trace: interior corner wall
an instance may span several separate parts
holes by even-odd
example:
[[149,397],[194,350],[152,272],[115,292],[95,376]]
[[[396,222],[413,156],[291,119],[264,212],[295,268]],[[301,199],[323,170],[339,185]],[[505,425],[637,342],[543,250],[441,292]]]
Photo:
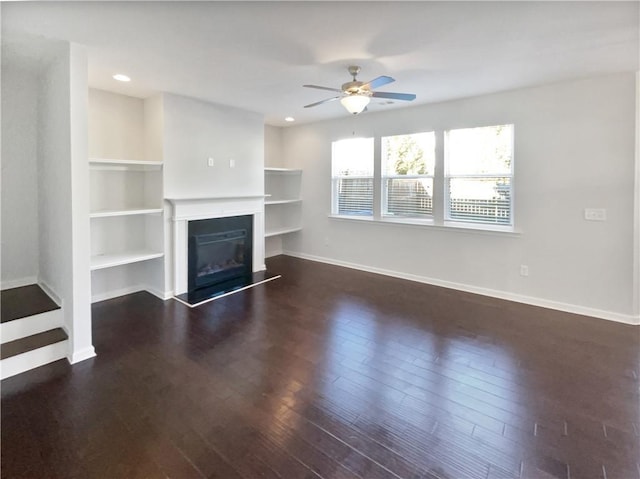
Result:
[[[640,323],[633,306],[633,251],[635,160],[635,73],[622,73],[435,104],[413,107],[286,128],[283,133],[283,149],[290,166],[302,168],[303,230],[285,240],[285,253],[376,271],[426,282],[629,323]],[[517,235],[343,220],[328,218],[331,208],[331,142],[354,135],[369,137],[507,123],[515,124],[515,146],[514,213]],[[604,222],[585,221],[584,208],[606,208],[607,218]],[[528,278],[518,274],[523,263],[530,269]]]
[[144,108],[142,99],[132,97],[96,89],[89,89],[89,110],[88,117],[90,134],[89,139],[89,158],[98,158],[134,160],[145,160],[145,137],[143,128],[144,122]]
[[65,43],[56,48],[56,52],[42,74],[39,90],[38,133],[38,151],[39,271],[39,281],[61,299],[64,313],[64,326],[69,335],[71,347],[68,358],[72,363],[94,355],[91,339],[89,217],[87,123],[87,67],[86,52],[78,46]]
[[73,331],[71,337],[71,350],[68,360],[73,363],[96,356],[92,342],[91,282],[90,263],[90,193],[88,135],[88,61],[86,49],[79,45],[71,43],[69,47],[69,75],[70,145],[71,178],[72,230],[72,274],[71,278],[73,291],[72,311]]
[[640,70],[636,74],[636,91],[635,106],[636,110],[635,129],[635,176],[634,211],[634,237],[633,282],[634,288],[633,307],[634,315],[640,318]]
[[264,141],[265,145],[264,154],[264,167],[285,167],[282,146],[282,129],[284,128],[270,125],[265,125],[264,130]]
[[32,284],[37,281],[39,256],[38,247],[38,186],[37,175],[38,73],[35,68],[28,68],[13,64],[7,65],[3,63],[1,83],[2,132],[1,215],[2,220],[1,239],[1,281],[2,289]]

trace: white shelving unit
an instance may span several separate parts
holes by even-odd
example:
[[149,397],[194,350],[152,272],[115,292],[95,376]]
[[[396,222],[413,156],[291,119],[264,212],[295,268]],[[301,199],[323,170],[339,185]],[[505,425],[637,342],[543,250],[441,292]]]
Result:
[[302,170],[281,168],[265,168],[265,237],[269,238],[302,230],[302,221],[301,214],[302,200],[300,196]]
[[91,270],[99,270],[159,258],[164,255],[162,246],[163,234],[162,162],[91,158],[90,160],[91,202],[90,211],[92,245]]

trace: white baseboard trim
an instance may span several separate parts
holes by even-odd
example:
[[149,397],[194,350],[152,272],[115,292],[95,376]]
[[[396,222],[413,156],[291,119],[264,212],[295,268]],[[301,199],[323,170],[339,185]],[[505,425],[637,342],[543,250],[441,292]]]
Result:
[[143,289],[160,299],[165,301],[172,298],[173,296],[173,292],[171,291],[167,291],[163,292],[159,290],[148,285],[146,285]]
[[67,359],[70,364],[75,364],[82,361],[89,359],[96,356],[95,349],[92,345],[79,351],[72,352],[70,356],[67,356]]
[[294,257],[374,273],[446,288],[487,296],[510,301],[586,316],[632,325],[640,325],[640,315],[636,316],[603,310],[523,295],[465,284],[442,280],[359,264],[291,251],[284,251],[283,254]]
[[115,298],[125,295],[130,294],[137,292],[146,290],[146,285],[134,285],[124,288],[122,288],[101,293],[92,295],[91,302],[93,303]]
[[40,279],[39,278],[37,283],[40,287],[58,306],[62,307],[62,301],[60,298],[54,291],[47,283]]
[[141,284],[135,285],[94,295],[92,295],[91,302],[94,303],[142,291],[145,291],[165,301],[173,298],[173,291],[167,291],[163,292],[148,285]]
[[37,283],[37,276],[28,277],[10,280],[2,280],[0,283],[0,290],[4,290],[31,285]]

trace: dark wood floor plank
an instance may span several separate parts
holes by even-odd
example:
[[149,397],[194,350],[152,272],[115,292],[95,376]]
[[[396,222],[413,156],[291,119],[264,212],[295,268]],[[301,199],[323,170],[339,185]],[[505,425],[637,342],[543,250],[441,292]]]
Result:
[[354,479],[361,478],[488,479],[607,478],[640,479],[638,328],[286,257],[268,260],[270,271],[284,275],[279,280],[192,309],[173,301],[163,302],[147,294],[138,293],[93,305],[94,343],[98,357],[72,366],[61,361],[2,381],[1,477],[145,477],[245,479],[265,478]]
[[59,307],[38,285],[34,284],[21,287],[13,288],[0,291],[0,321],[3,323],[17,319],[58,309]]
[[26,352],[62,341],[66,340],[68,336],[62,328],[56,328],[49,331],[43,332],[5,343],[0,346],[0,359],[6,359]]

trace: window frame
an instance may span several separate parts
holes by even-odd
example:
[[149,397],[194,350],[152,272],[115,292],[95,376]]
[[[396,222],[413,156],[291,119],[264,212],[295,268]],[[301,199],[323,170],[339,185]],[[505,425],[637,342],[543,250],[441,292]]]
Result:
[[[380,198],[379,202],[380,206],[380,215],[381,219],[393,220],[393,222],[402,222],[404,219],[413,223],[417,221],[432,222],[434,217],[435,197],[435,172],[437,161],[436,145],[437,137],[435,129],[410,133],[402,133],[390,135],[380,136]],[[387,169],[383,157],[384,151],[384,142],[386,138],[390,138],[402,136],[412,136],[422,134],[433,134],[434,148],[433,153],[434,157],[433,170],[432,174],[394,175],[386,175]],[[388,190],[388,180],[392,179],[408,180],[431,179],[431,213],[423,215],[394,215],[388,213],[388,203],[389,199]]]
[[[444,176],[443,181],[443,192],[444,196],[443,207],[443,221],[445,225],[455,226],[458,225],[467,225],[473,228],[479,228],[487,227],[486,229],[496,230],[513,231],[515,226],[514,209],[514,193],[515,147],[515,126],[512,122],[502,124],[487,125],[459,128],[450,128],[443,131],[444,144],[443,163]],[[509,126],[511,129],[511,139],[510,143],[511,159],[509,173],[495,173],[497,172],[477,174],[449,174],[449,155],[448,151],[449,139],[449,133],[456,130],[489,128],[498,126]],[[450,193],[451,179],[465,179],[486,178],[509,178],[509,223],[502,223],[476,220],[462,220],[451,217],[451,197]]]
[[[341,217],[361,219],[373,219],[375,215],[375,173],[376,169],[375,154],[375,137],[344,138],[332,141],[331,174],[331,215]],[[334,175],[334,165],[335,147],[336,143],[351,140],[371,140],[371,151],[372,175]],[[366,215],[358,214],[340,213],[339,208],[339,182],[345,179],[364,179],[371,180],[372,185],[371,192],[371,214]]]

